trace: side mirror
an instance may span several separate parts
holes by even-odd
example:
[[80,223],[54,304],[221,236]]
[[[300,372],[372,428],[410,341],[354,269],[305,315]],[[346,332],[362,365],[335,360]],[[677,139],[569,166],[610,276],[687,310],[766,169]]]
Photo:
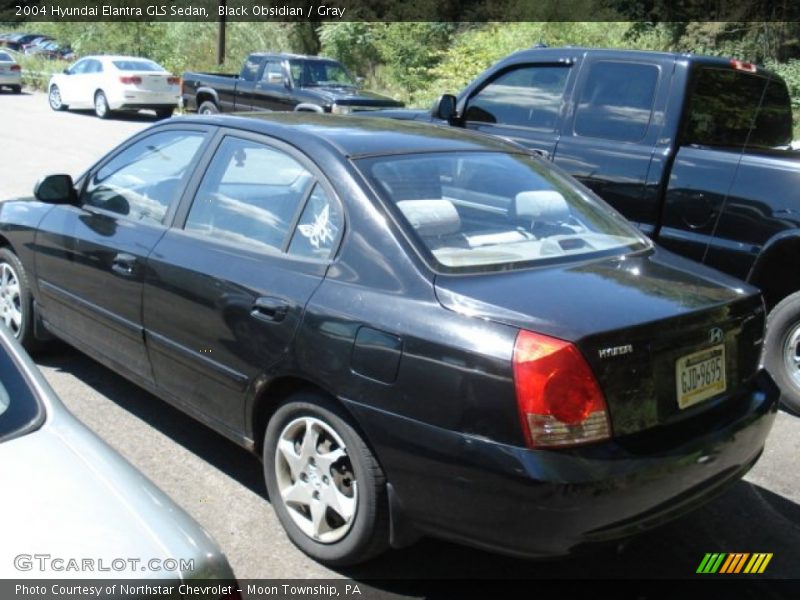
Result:
[[69,68],[66,68],[61,72],[66,75],[70,75],[71,73]]
[[436,119],[444,120],[449,123],[453,121],[456,116],[456,97],[450,94],[444,94],[435,101],[431,109],[431,116]]
[[35,186],[33,191],[35,198],[42,202],[53,204],[76,204],[77,200],[77,196],[74,187],[74,183],[70,175],[57,174],[46,176],[39,180]]

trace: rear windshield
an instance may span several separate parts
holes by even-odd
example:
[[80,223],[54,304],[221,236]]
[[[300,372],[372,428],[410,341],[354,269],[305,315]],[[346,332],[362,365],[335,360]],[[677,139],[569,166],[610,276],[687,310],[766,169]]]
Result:
[[118,70],[125,71],[165,71],[162,67],[155,62],[143,60],[114,60],[113,63]]
[[616,212],[600,200],[586,192],[545,164],[527,155],[492,152],[447,152],[369,158],[356,161],[358,166],[408,229],[425,256],[434,261],[434,267],[442,271],[493,270],[533,263],[581,260],[593,255],[619,254],[647,247],[648,242]]
[[10,356],[4,344],[0,343],[0,443],[6,440],[23,434],[33,429],[40,420],[43,409],[25,378],[23,376],[14,360]]
[[746,144],[749,148],[786,149],[792,140],[792,118],[790,101],[786,85],[782,80],[731,69],[700,67],[694,73],[683,139],[685,144],[720,147],[741,150]]
[[0,52],[0,61],[8,62],[9,61],[13,61],[13,58],[8,54],[4,52]]

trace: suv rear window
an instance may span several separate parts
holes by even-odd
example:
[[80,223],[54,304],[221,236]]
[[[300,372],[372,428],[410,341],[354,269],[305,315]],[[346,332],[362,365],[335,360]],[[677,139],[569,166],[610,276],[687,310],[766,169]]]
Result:
[[723,68],[701,67],[695,71],[684,129],[683,143],[691,145],[712,146],[741,150],[746,144],[756,148],[785,148],[792,140],[792,118],[788,92],[784,83],[779,79],[770,80],[761,75]]
[[498,152],[442,152],[388,156],[357,160],[357,164],[388,204],[427,258],[432,259],[434,268],[439,271],[496,270],[524,264],[583,260],[589,256],[620,254],[647,247],[647,241],[619,215],[597,198],[585,193],[551,168],[527,155]]

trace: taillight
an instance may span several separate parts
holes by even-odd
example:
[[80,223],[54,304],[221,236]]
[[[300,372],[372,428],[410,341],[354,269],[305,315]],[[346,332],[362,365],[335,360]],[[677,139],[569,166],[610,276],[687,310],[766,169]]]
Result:
[[180,85],[181,81],[181,78],[177,76],[169,76],[167,79],[167,83],[170,85]]
[[137,76],[123,76],[119,78],[121,83],[126,84],[133,84],[138,85],[142,83],[141,77]]
[[608,439],[611,435],[608,411],[604,396],[591,369],[577,348],[571,343],[521,329],[517,337],[513,357],[513,369],[517,400],[521,423],[528,446],[533,448],[567,446],[580,444]]
[[20,65],[18,65],[14,64],[16,65],[11,65],[10,70],[13,72],[17,71],[21,71],[21,69]]
[[734,59],[733,58],[730,62],[734,69],[752,73],[757,73],[757,66],[752,63]]

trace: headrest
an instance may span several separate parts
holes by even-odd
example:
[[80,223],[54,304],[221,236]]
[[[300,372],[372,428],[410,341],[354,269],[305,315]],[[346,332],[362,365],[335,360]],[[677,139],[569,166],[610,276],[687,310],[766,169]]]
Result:
[[562,194],[554,190],[523,191],[516,195],[514,203],[514,211],[517,217],[534,221],[560,222],[568,219],[571,213],[569,206]]
[[424,199],[422,200],[405,200],[397,202],[398,207],[415,230],[423,237],[432,237],[456,233],[461,230],[461,221],[456,208],[451,201],[443,199]]

